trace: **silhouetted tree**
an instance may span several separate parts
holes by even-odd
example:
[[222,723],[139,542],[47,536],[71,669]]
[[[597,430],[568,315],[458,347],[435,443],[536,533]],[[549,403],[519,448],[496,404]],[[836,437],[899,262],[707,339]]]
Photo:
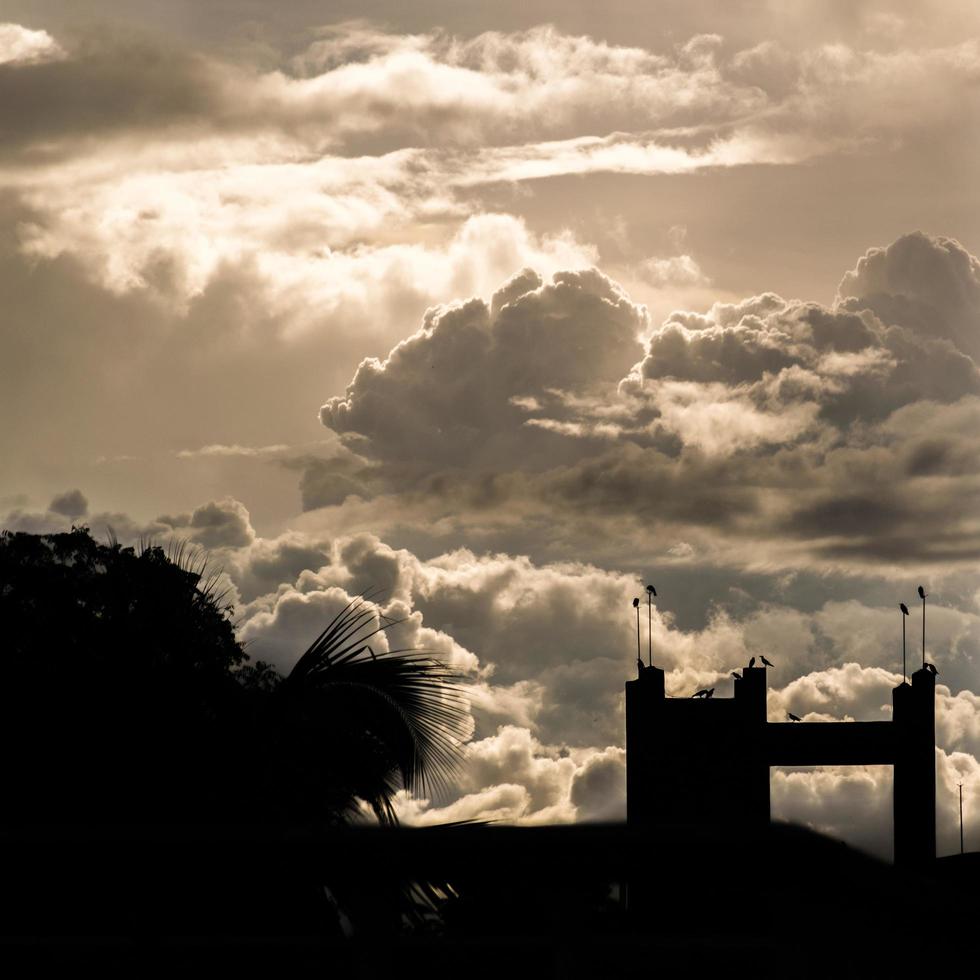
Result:
[[129,548],[96,542],[84,527],[68,533],[40,535],[0,534],[0,621],[3,673],[0,719],[7,747],[9,799],[7,820],[70,822],[201,821],[215,816],[230,781],[222,760],[241,731],[243,692],[234,672],[246,659],[213,581],[203,578],[203,563],[179,548],[169,558],[160,547]]
[[0,534],[0,657],[4,677],[0,699],[0,727],[8,750],[6,821],[333,823],[350,818],[365,800],[383,823],[394,821],[393,798],[400,785],[423,792],[443,781],[456,762],[457,732],[465,709],[446,666],[412,651],[374,652],[367,641],[388,628],[372,604],[356,599],[321,634],[285,679],[264,663],[250,664],[229,620],[230,609],[198,554],[179,546],[167,554],[159,547],[128,548],[95,542],[86,528],[48,535]]

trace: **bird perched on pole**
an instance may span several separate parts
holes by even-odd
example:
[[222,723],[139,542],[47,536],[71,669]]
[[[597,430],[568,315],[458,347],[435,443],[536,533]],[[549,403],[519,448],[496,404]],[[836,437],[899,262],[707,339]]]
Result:
[[938,670],[935,665],[926,662],[925,667],[928,671],[934,675],[938,675]]
[[754,667],[755,661],[755,657],[753,656],[750,660],[748,666],[750,668]]
[[764,655],[760,655],[760,659],[763,666],[770,667],[774,666]]
[[791,722],[800,722],[802,718],[790,712],[787,712],[788,718]]

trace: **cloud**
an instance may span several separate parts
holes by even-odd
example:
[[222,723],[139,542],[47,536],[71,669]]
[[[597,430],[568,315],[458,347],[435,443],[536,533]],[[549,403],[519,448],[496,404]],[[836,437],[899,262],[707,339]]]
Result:
[[689,254],[684,253],[663,258],[651,257],[640,263],[636,271],[638,276],[655,287],[661,287],[671,284],[680,284],[690,286],[698,285],[702,286],[710,284],[710,279],[704,274],[696,260]]
[[[503,285],[491,303],[477,298],[431,309],[420,330],[381,359],[363,361],[345,396],[332,398],[321,410],[321,419],[378,465],[373,493],[399,500],[393,511],[417,522],[421,507],[433,529],[451,512],[453,532],[494,521],[502,529],[561,512],[566,529],[578,518],[600,523],[610,543],[664,530],[719,557],[740,547],[768,562],[814,560],[874,565],[903,554],[931,562],[972,560],[980,551],[972,515],[977,497],[975,432],[980,404],[980,370],[941,321],[903,317],[900,304],[922,305],[894,285],[889,307],[851,294],[832,308],[766,293],[735,303],[716,303],[705,313],[675,311],[662,326],[650,329],[645,310],[608,278],[591,273],[555,274],[549,284],[526,272]],[[960,249],[920,235],[904,239],[953,276],[977,262]],[[639,332],[647,333],[646,354],[633,364]],[[332,493],[323,501],[340,505],[342,494]]]
[[622,819],[625,813],[625,771],[623,750],[612,748],[575,753],[542,745],[525,729],[505,725],[494,735],[468,745],[461,784],[463,795],[447,806],[430,808],[428,800],[413,800],[403,794],[398,804],[399,816],[406,823],[424,825],[462,819],[492,820],[526,825],[564,823],[580,820],[603,820]]
[[259,447],[242,446],[237,444],[232,445],[216,444],[211,444],[192,450],[188,449],[177,451],[176,456],[182,459],[191,459],[197,457],[253,457],[280,454],[290,448],[284,444],[277,444]]
[[[784,165],[890,143],[941,125],[956,129],[980,58],[975,43],[873,52],[835,43],[788,51],[774,41],[737,51],[716,35],[699,35],[659,53],[563,33],[552,26],[463,38],[440,32],[394,35],[360,21],[326,27],[308,49],[271,67],[113,31],[66,41],[63,57],[0,77],[6,184],[34,214],[20,225],[21,248],[33,258],[78,257],[94,280],[119,293],[146,291],[186,304],[234,265],[256,269],[277,304],[299,310],[368,291],[381,265],[410,286],[434,236],[446,241],[479,211],[479,197],[489,185],[594,173],[676,174],[760,164]],[[650,259],[642,274],[657,283],[702,283],[703,275],[689,254]],[[7,25],[24,38],[48,36]],[[471,291],[461,283],[441,293]]]
[[83,517],[88,511],[88,501],[79,489],[75,489],[56,495],[48,506],[49,511],[71,518]]
[[891,766],[858,766],[854,767],[826,767],[807,770],[773,770],[770,783],[771,812],[774,819],[796,823],[845,841],[888,860],[894,855],[890,832],[892,828],[891,790],[892,779]]
[[603,751],[590,756],[573,778],[570,794],[571,801],[576,807],[576,816],[578,821],[620,821],[625,819],[626,781],[625,751],[617,748],[608,748]]
[[276,594],[281,586],[292,586],[301,573],[308,570],[315,572],[334,561],[331,541],[292,531],[288,531],[275,538],[255,538],[245,550],[227,556],[225,566],[233,578],[243,598],[248,601],[267,594]]
[[[458,819],[489,819],[528,824],[623,818],[625,799],[623,680],[629,676],[637,642],[630,598],[642,592],[641,580],[633,574],[577,563],[538,564],[525,557],[452,551],[426,559],[365,534],[326,539],[295,530],[270,539],[239,533],[249,514],[237,500],[218,500],[158,523],[170,535],[186,538],[188,531],[217,535],[225,577],[236,599],[237,627],[250,655],[287,672],[325,624],[357,594],[379,588],[378,609],[401,624],[370,640],[376,652],[393,647],[421,648],[461,671],[472,708],[464,738],[466,763],[458,781],[437,801],[400,796],[399,813],[407,823],[429,824]],[[761,652],[772,660],[769,715],[780,721],[789,710],[809,720],[885,720],[898,679],[894,630],[897,612],[854,599],[830,600],[807,611],[765,599],[752,601],[748,588],[767,598],[789,582],[733,576],[744,588],[710,610],[704,628],[681,628],[667,610],[676,604],[683,615],[683,580],[662,570],[665,581],[651,616],[653,660],[667,669],[667,692],[682,697],[703,686],[717,686],[719,697],[730,696],[730,670]],[[963,780],[969,801],[980,791],[980,702],[968,687],[973,676],[972,654],[980,631],[979,613],[934,601],[930,608],[928,658],[940,664],[942,683],[937,685],[937,764],[940,777],[938,825],[942,852],[954,847],[955,785]],[[866,768],[772,772],[773,816],[800,821],[887,857],[891,777],[886,769]],[[928,585],[934,596],[953,595],[960,587],[953,579]],[[115,514],[127,534],[145,533],[147,526]]]
[[780,691],[771,691],[768,709],[770,721],[784,721],[788,710],[807,720],[823,720],[833,717],[842,720],[876,721],[890,720],[891,708],[891,692],[901,681],[901,675],[881,668],[863,666],[854,662],[797,677]]
[[65,50],[44,30],[33,30],[14,23],[1,23],[0,28],[0,65],[28,65],[60,60],[66,56]]
[[886,322],[907,327],[919,334],[946,338],[976,362],[980,359],[980,261],[954,240],[939,236],[934,237],[918,232],[901,237],[887,247],[870,249],[858,262],[855,268],[845,274],[838,288],[838,304],[844,309],[870,309]]
[[33,534],[48,534],[68,532],[73,525],[88,527],[94,536],[101,539],[115,540],[124,545],[131,546],[143,541],[161,541],[169,537],[172,527],[158,520],[149,521],[136,519],[123,512],[98,511],[90,512],[87,497],[78,489],[55,495],[47,510],[31,510],[23,506],[16,506],[4,514],[0,514],[0,530]]
[[186,536],[191,541],[207,549],[241,548],[250,544],[256,536],[251,525],[249,512],[241,502],[229,497],[219,500],[209,502],[195,509],[192,513],[171,516],[163,515],[157,519],[159,523],[169,526],[177,536]]
[[598,384],[615,382],[638,353],[637,336],[646,326],[645,309],[630,302],[619,287],[596,270],[557,273],[547,283],[536,273],[526,269],[498,289],[489,303],[480,299],[430,310],[418,332],[394,348],[384,362],[372,358],[362,362],[344,397],[331,398],[321,409],[321,421],[340,434],[353,432],[368,439],[366,452],[391,461],[413,460],[456,465],[514,455],[549,443],[548,435],[523,426],[524,412],[512,399],[532,399],[550,389],[576,392]]

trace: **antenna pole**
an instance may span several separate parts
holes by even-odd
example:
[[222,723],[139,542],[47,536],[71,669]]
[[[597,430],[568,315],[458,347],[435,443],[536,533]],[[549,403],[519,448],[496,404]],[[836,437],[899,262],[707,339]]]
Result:
[[640,642],[640,620],[639,605],[637,602],[636,607],[636,618],[637,640],[637,660],[642,666]]
[[906,626],[905,622],[906,618],[903,612],[902,616],[903,630],[902,629],[903,637],[902,636],[903,642],[902,648],[903,656],[903,684],[905,684],[907,675],[906,658]]
[[925,669],[925,608],[926,604],[925,599],[925,595],[922,598],[922,665]]
[[959,811],[960,833],[960,855],[964,853],[963,819],[962,782],[959,785]]
[[652,594],[649,590],[648,593],[648,663],[652,668]]

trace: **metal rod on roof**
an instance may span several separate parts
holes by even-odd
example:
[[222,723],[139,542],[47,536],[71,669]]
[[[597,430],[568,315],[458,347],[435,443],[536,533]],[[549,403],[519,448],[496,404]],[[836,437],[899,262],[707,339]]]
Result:
[[907,676],[906,655],[906,618],[909,614],[909,610],[904,603],[900,603],[900,607],[902,614],[902,621],[903,625],[902,634],[903,673],[903,684],[905,684]]
[[959,812],[960,834],[960,854],[964,854],[964,842],[963,819],[963,806],[962,783],[959,783]]
[[925,608],[926,604],[925,601],[927,596],[921,584],[918,588],[918,594],[922,600],[922,667],[925,668]]
[[640,618],[639,607],[640,601],[638,597],[634,597],[632,604],[636,612],[637,653],[637,664],[642,668],[641,650],[640,643]]
[[654,586],[648,584],[646,587],[648,598],[648,663],[652,668],[652,597],[657,595]]

